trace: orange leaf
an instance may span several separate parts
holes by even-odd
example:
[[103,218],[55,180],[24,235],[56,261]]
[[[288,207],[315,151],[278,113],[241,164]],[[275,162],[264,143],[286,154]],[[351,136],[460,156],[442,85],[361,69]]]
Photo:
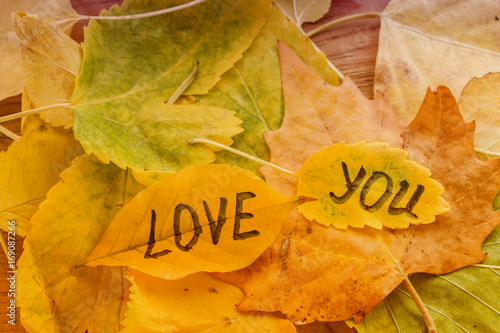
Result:
[[[243,310],[281,311],[291,320],[306,323],[317,321],[337,321],[353,317],[358,321],[410,274],[418,272],[441,274],[483,261],[485,254],[480,251],[482,242],[500,222],[500,214],[494,211],[491,204],[500,186],[499,170],[500,160],[485,162],[476,160],[473,143],[474,124],[465,124],[449,88],[440,86],[434,91],[429,90],[418,115],[406,129],[398,123],[390,106],[380,94],[373,100],[367,100],[347,77],[340,87],[329,86],[296,57],[288,47],[280,44],[280,52],[286,113],[283,125],[280,130],[267,133],[266,137],[271,151],[271,162],[296,171],[308,157],[322,148],[337,142],[353,143],[364,140],[368,142],[385,141],[392,147],[407,150],[408,158],[427,167],[444,188],[443,198],[450,204],[452,210],[436,217],[436,221],[429,225],[419,225],[399,230],[366,228],[343,231],[325,227],[306,219],[295,210],[288,217],[277,240],[254,264],[240,271],[216,276],[243,288],[247,297],[237,308]],[[283,195],[289,195],[296,192],[296,179],[267,168],[262,169],[268,183]]]

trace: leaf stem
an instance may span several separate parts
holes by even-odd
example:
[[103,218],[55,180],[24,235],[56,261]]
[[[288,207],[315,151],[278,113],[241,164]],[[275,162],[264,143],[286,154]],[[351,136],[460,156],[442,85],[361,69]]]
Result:
[[194,6],[201,3],[207,0],[195,0],[188,3],[174,7],[164,9],[146,13],[128,15],[118,16],[97,16],[77,15],[81,19],[85,19],[106,20],[120,20],[139,19],[144,18],[161,15],[177,11]]
[[0,123],[20,118],[26,116],[58,108],[63,107],[70,107],[70,103],[62,103],[58,104],[54,104],[29,110],[24,111],[12,114],[6,116],[0,117]]
[[309,38],[310,37],[335,25],[355,20],[369,18],[380,18],[382,14],[375,12],[371,12],[367,13],[364,13],[352,15],[340,18],[329,22],[314,29],[310,31],[306,34]]
[[20,136],[11,131],[5,127],[0,125],[0,132],[4,134],[6,136],[10,138],[15,141],[19,141],[20,140]]
[[186,78],[169,99],[166,104],[174,104],[177,100],[196,78],[197,74],[198,74],[199,62],[197,59],[194,59],[193,63],[193,67],[194,66],[192,71],[187,78]]
[[406,288],[414,301],[416,304],[422,315],[425,323],[428,329],[428,333],[436,333],[437,331],[434,320],[433,319],[427,309],[427,308],[423,302],[407,276],[404,277],[403,283]]
[[211,140],[202,138],[197,138],[187,141],[190,143],[205,143],[213,145],[241,156],[261,164],[272,167],[280,171],[284,172],[293,176],[298,177],[296,173],[289,170],[276,165],[246,153],[227,146]]

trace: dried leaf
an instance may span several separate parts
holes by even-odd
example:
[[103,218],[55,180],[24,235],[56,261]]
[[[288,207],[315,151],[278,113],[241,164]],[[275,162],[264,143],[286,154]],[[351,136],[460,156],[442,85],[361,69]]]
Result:
[[34,129],[24,134],[19,142],[13,142],[8,151],[0,152],[0,228],[7,231],[8,221],[16,221],[16,231],[20,236],[25,236],[31,228],[30,218],[38,209],[39,204],[43,201],[50,188],[58,182],[60,173],[70,166],[72,160],[83,153],[81,146],[74,138],[72,131],[53,127],[40,120],[35,116],[31,116],[24,125]]
[[128,284],[124,280],[122,267],[88,267],[83,265],[85,260],[94,248],[119,209],[144,187],[135,182],[129,172],[120,169],[114,165],[105,165],[92,156],[83,156],[75,160],[74,164],[61,175],[62,180],[50,190],[40,209],[32,218],[33,227],[24,242],[24,251],[18,262],[17,285],[17,303],[21,308],[22,325],[30,332],[40,333],[45,332],[75,331],[80,332],[119,332],[128,292]]
[[407,228],[411,224],[425,224],[434,222],[435,216],[449,211],[449,205],[440,197],[444,188],[434,180],[429,178],[431,172],[424,167],[406,159],[407,154],[404,150],[390,148],[387,144],[379,143],[367,144],[362,142],[349,145],[339,143],[324,148],[307,159],[297,173],[300,177],[297,195],[314,198],[318,200],[302,203],[297,210],[309,220],[314,220],[323,225],[345,230],[349,225],[358,228],[367,225],[380,230],[384,226],[390,228]]
[[481,0],[472,2],[462,1],[451,3],[445,0],[427,0],[421,1],[393,0],[382,13],[379,46],[376,63],[374,89],[383,92],[394,108],[398,118],[407,125],[415,116],[423,100],[425,89],[430,85],[446,85],[457,98],[466,83],[474,77],[482,76],[489,72],[500,72],[500,46],[498,42],[500,23],[497,18],[500,14],[500,2]]
[[210,271],[226,272],[248,266],[274,241],[280,230],[283,220],[297,202],[296,198],[280,196],[268,187],[265,182],[250,172],[239,168],[225,165],[190,166],[148,187],[121,210],[87,260],[87,264],[92,266],[103,265],[119,266],[126,265],[154,276],[169,279],[177,279],[198,271]]
[[[325,227],[307,220],[294,211],[288,216],[276,241],[255,263],[240,271],[217,276],[242,288],[248,297],[237,307],[242,310],[282,311],[291,320],[306,323],[314,321],[338,321],[352,317],[358,321],[395,288],[409,274],[420,272],[444,274],[465,266],[481,262],[486,255],[480,251],[482,242],[500,222],[499,213],[493,211],[491,204],[500,186],[498,174],[500,161],[483,162],[476,159],[473,144],[473,125],[464,123],[451,92],[446,87],[438,87],[436,91],[429,90],[418,115],[408,128],[400,126],[386,101],[380,95],[373,101],[367,100],[347,78],[340,87],[331,87],[325,84],[286,47],[281,47],[281,54],[286,113],[284,123],[280,131],[265,134],[270,146],[273,163],[295,170],[313,153],[335,142],[386,141],[393,147],[406,150],[409,158],[429,168],[433,177],[444,186],[443,198],[450,203],[451,211],[436,217],[436,223],[414,226],[401,230],[362,228],[343,231]],[[262,170],[273,188],[285,195],[296,191],[296,183],[293,177],[285,177],[267,169]]]
[[[24,83],[27,96],[31,102],[31,108],[37,108],[50,105],[69,102],[74,89],[76,78],[79,72],[82,60],[81,46],[64,33],[54,22],[48,19],[18,12],[13,16],[14,24],[21,46],[23,70],[25,77]],[[74,123],[74,113],[66,107],[40,112],[40,117],[48,122],[53,126],[63,126],[69,129]]]
[[306,22],[314,22],[322,18],[329,10],[331,2],[328,0],[276,0],[275,2],[279,7],[287,16],[291,20],[295,22],[299,26]]
[[16,95],[22,92],[23,84],[23,70],[21,66],[21,53],[18,40],[15,35],[14,29],[11,18],[12,13],[22,10],[28,11],[41,17],[53,17],[57,18],[56,24],[66,33],[69,34],[73,25],[76,21],[77,14],[71,6],[70,0],[48,0],[43,2],[31,0],[18,0],[14,1],[6,0],[0,0],[0,74],[3,79],[0,84],[0,100],[4,99],[10,96]]
[[237,310],[235,304],[244,298],[243,292],[236,287],[218,280],[206,273],[197,273],[176,281],[169,281],[150,276],[132,269],[128,276],[132,283],[129,307],[124,323],[125,329],[121,332],[125,333],[198,332],[296,332],[293,324],[285,319],[281,319],[271,314],[241,312]]
[[[104,162],[112,161],[121,167],[130,167],[139,171],[176,171],[188,165],[210,163],[216,158],[208,146],[194,146],[187,143],[190,138],[202,137],[230,145],[232,141],[230,137],[242,131],[236,125],[240,122],[229,110],[191,105],[166,105],[165,103],[193,70],[193,61],[198,60],[199,66],[197,78],[186,90],[185,94],[205,94],[216,84],[222,74],[232,67],[250,45],[265,22],[266,14],[270,7],[270,0],[248,1],[238,0],[207,1],[196,6],[165,15],[127,21],[91,21],[85,35],[83,64],[71,102],[75,115],[75,135],[88,153],[93,153]],[[122,7],[113,7],[100,15],[118,15],[157,10],[169,5],[164,1],[138,1],[125,1]]]

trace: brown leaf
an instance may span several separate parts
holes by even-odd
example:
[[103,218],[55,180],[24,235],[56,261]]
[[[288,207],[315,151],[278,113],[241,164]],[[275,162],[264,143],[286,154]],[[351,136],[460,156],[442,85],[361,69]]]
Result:
[[[486,255],[480,251],[482,242],[500,222],[500,215],[493,210],[491,204],[500,185],[498,174],[500,160],[483,162],[476,159],[473,144],[474,123],[465,124],[450,90],[441,86],[434,91],[429,89],[424,102],[415,120],[406,128],[399,125],[389,104],[380,94],[372,101],[366,99],[348,78],[340,87],[331,87],[325,83],[305,65],[284,44],[280,46],[286,114],[282,129],[266,135],[272,157],[271,162],[296,171],[306,158],[323,147],[339,141],[350,143],[364,140],[368,142],[385,141],[395,148],[404,148],[409,154],[409,158],[429,168],[433,177],[444,186],[443,198],[450,204],[452,210],[436,217],[436,222],[430,225],[411,226],[407,229],[393,230],[385,228],[379,231],[368,227],[343,231],[324,227],[299,215],[296,210],[289,215],[277,240],[255,263],[243,270],[217,276],[242,288],[248,297],[237,307],[242,310],[281,311],[291,320],[303,323],[344,320],[353,317],[358,321],[397,286],[407,275],[418,272],[441,274],[482,261]],[[283,195],[294,193],[296,189],[295,179],[286,177],[268,168],[262,168],[268,183]]]

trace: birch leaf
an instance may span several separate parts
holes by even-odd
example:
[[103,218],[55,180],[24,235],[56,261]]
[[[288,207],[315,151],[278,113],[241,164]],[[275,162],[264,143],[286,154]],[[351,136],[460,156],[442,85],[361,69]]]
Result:
[[[187,105],[165,105],[167,101],[193,70],[193,61],[198,60],[199,66],[197,78],[187,89],[186,94],[204,94],[217,83],[221,75],[233,65],[250,45],[264,23],[270,6],[270,0],[249,1],[237,0],[208,1],[192,7],[165,15],[133,20],[109,21],[91,21],[85,35],[83,64],[71,102],[75,115],[75,135],[88,153],[93,153],[104,162],[112,161],[120,167],[129,167],[141,171],[176,171],[188,165],[210,163],[216,158],[208,146],[191,146],[186,142],[193,137],[203,137],[229,145],[233,142],[230,137],[242,131],[236,125],[240,122],[230,111],[216,108]],[[119,15],[163,9],[168,3],[160,0],[150,1],[124,1],[123,7],[113,6],[109,12],[104,11],[101,15]],[[178,4],[182,1],[169,1],[168,5]]]
[[275,2],[279,7],[287,16],[291,20],[295,22],[299,26],[306,22],[315,22],[322,18],[329,10],[331,2],[330,0],[276,0]]
[[198,271],[230,271],[248,266],[274,241],[281,228],[282,222],[297,202],[295,198],[281,196],[269,188],[265,182],[250,172],[239,168],[225,165],[190,166],[171,176],[163,179],[149,186],[120,211],[87,260],[87,265],[95,266],[102,265],[121,266],[126,265],[151,275],[167,279],[177,279]]
[[130,297],[129,310],[126,314],[123,333],[154,333],[187,331],[192,332],[270,332],[296,332],[293,324],[289,321],[270,314],[237,311],[235,304],[244,298],[243,291],[231,285],[216,279],[207,273],[197,273],[175,281],[163,280],[131,269],[129,278],[133,284]]
[[430,0],[422,1],[392,0],[381,16],[381,25],[375,73],[375,84],[374,89],[383,92],[393,107],[401,123],[408,124],[415,117],[425,95],[425,89],[430,85],[446,85],[457,98],[469,79],[482,76],[487,73],[500,71],[500,46],[498,42],[498,36],[500,29],[500,3],[496,1],[479,0],[474,2],[458,1],[451,5],[449,1],[443,0],[436,1]]
[[0,85],[0,100],[4,99],[10,96],[16,95],[22,92],[24,75],[21,63],[21,53],[12,22],[11,17],[12,13],[24,10],[42,17],[53,17],[57,18],[56,23],[64,33],[69,34],[73,25],[77,20],[77,14],[71,6],[70,0],[48,0],[43,2],[31,0],[18,0],[14,1],[6,0],[0,0],[0,74],[2,78]]
[[32,218],[33,227],[24,242],[24,251],[18,262],[16,305],[21,307],[22,324],[28,331],[40,333],[65,331],[90,332],[119,332],[128,292],[128,285],[124,282],[122,267],[84,267],[84,261],[92,251],[107,227],[121,207],[144,187],[134,181],[130,171],[124,171],[112,164],[104,165],[94,157],[85,155],[75,160],[74,164],[61,175],[62,180],[50,190],[40,209]]

